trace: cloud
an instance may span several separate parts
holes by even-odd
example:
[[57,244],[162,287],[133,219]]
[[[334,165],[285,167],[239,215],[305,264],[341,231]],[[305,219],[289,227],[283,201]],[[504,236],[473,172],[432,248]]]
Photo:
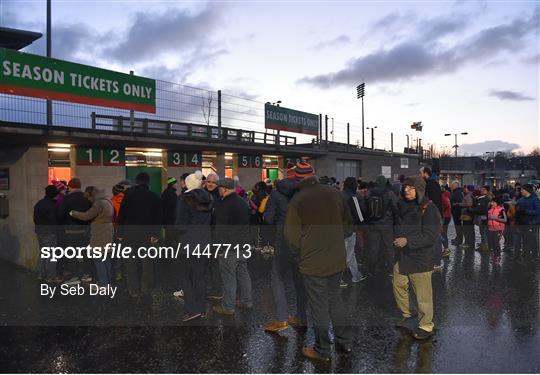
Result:
[[540,53],[538,53],[536,54],[522,59],[522,62],[528,64],[539,65],[540,63]]
[[521,148],[520,144],[513,143],[497,140],[490,140],[481,142],[468,144],[464,144],[460,145],[459,150],[460,154],[478,155],[482,155],[487,152],[506,151],[511,151],[516,150]]
[[[408,80],[419,77],[437,74],[448,74],[456,71],[467,64],[485,61],[496,57],[503,52],[509,52],[514,53],[524,48],[524,39],[533,31],[538,30],[537,19],[538,10],[531,17],[515,19],[511,22],[482,30],[472,35],[455,45],[445,48],[435,42],[430,35],[420,38],[413,38],[403,41],[388,49],[377,50],[367,55],[350,60],[344,68],[339,71],[302,78],[298,82],[322,88],[328,88],[334,86],[351,86],[362,80],[370,83]],[[465,23],[460,21],[450,22],[444,19],[431,20],[431,25],[438,37],[464,27]]]
[[105,55],[117,61],[135,63],[161,55],[167,52],[175,52],[202,48],[208,45],[212,34],[222,21],[221,6],[212,4],[198,14],[191,14],[184,10],[169,9],[163,14],[149,13],[136,13],[132,23],[126,32],[123,40],[117,45],[107,48]]
[[323,41],[313,46],[313,49],[318,49],[330,47],[334,47],[346,44],[349,44],[351,41],[349,37],[345,35],[341,35],[329,40]]
[[518,101],[531,101],[535,99],[533,98],[518,92],[506,90],[492,90],[489,92],[489,96],[492,96],[497,98],[501,100]]

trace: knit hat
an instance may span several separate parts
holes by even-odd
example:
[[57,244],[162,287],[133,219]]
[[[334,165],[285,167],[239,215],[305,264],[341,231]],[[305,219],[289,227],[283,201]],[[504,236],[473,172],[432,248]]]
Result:
[[349,190],[355,192],[356,192],[357,188],[358,188],[358,184],[357,180],[353,177],[347,177],[344,182],[344,188],[345,190]]
[[286,173],[286,178],[288,179],[292,179],[296,178],[295,171],[295,164],[289,161],[287,162]]
[[201,171],[197,169],[197,171],[187,176],[185,179],[186,188],[187,188],[186,192],[197,189],[200,189],[202,186],[202,179],[203,175]]
[[68,183],[68,187],[72,189],[81,189],[82,184],[81,183],[80,179],[75,177],[76,178],[72,178]]
[[177,182],[176,178],[172,177],[169,177],[167,180],[167,184],[170,185],[175,184]]
[[217,187],[223,187],[229,189],[235,189],[237,184],[235,180],[230,178],[225,178],[223,179],[218,181]]
[[314,176],[315,172],[313,168],[310,164],[305,162],[299,161],[298,163],[297,161],[295,168],[295,172],[296,178],[301,179],[302,179]]
[[118,185],[113,186],[112,191],[114,196],[118,195],[120,193],[125,191],[126,189],[126,187],[125,186],[121,184],[116,184]]
[[66,186],[60,181],[56,181],[54,182],[54,186],[57,190],[57,193],[66,189]]
[[522,190],[525,190],[531,194],[534,192],[534,188],[532,184],[526,184],[522,185]]
[[55,185],[48,185],[45,189],[45,193],[47,197],[51,198],[55,198],[58,194],[58,191]]
[[408,176],[410,177],[406,177],[403,183],[403,186],[413,186],[416,190],[416,202],[421,203],[425,195],[426,182],[425,181],[422,177],[418,176]]

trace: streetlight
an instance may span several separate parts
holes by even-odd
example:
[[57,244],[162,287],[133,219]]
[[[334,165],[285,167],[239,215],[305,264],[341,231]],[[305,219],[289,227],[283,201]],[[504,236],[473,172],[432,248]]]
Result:
[[364,103],[365,87],[365,83],[363,82],[357,86],[357,99],[361,98],[362,102],[362,148],[366,147],[365,146],[364,127]]
[[468,135],[468,132],[463,132],[459,133],[448,133],[443,135],[448,136],[454,135],[455,137],[455,144],[451,147],[455,148],[455,157],[457,157],[458,151],[458,147],[459,147],[457,139],[458,135]]
[[375,126],[371,127],[367,127],[367,129],[371,129],[371,148],[374,149],[374,129],[378,128],[376,127],[378,126]]

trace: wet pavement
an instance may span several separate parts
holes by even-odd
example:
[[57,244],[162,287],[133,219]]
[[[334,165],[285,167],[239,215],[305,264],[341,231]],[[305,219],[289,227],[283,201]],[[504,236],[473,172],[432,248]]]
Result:
[[[353,319],[354,347],[351,356],[334,355],[331,364],[316,364],[303,358],[300,351],[303,344],[314,342],[311,328],[304,332],[290,328],[280,334],[266,334],[261,327],[272,317],[272,297],[270,287],[270,262],[259,258],[252,260],[250,266],[254,287],[255,310],[239,311],[236,316],[223,318],[209,313],[207,319],[186,323],[180,321],[183,311],[181,303],[167,294],[157,295],[149,300],[134,302],[122,292],[112,301],[87,297],[68,297],[51,302],[39,295],[39,284],[34,274],[6,263],[0,263],[0,372],[190,372],[256,373],[369,372],[382,373],[407,372],[540,373],[539,292],[539,266],[514,264],[509,253],[504,253],[501,266],[491,264],[488,256],[477,252],[452,249],[452,256],[433,277],[435,308],[436,337],[424,342],[419,342],[392,327],[398,315],[393,299],[390,277],[381,274],[363,281],[360,285],[342,290],[343,298]],[[61,319],[62,326],[49,326]]]

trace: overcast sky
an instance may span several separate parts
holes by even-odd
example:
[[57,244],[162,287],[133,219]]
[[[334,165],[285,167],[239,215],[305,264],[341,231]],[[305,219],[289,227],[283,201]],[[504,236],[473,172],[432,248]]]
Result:
[[[284,106],[314,113],[326,113],[340,124],[351,122],[356,130],[361,118],[360,104],[356,97],[356,84],[366,81],[365,113],[367,126],[377,125],[380,136],[392,131],[398,134],[410,133],[409,125],[414,121],[423,121],[424,127],[423,138],[442,146],[452,146],[454,137],[444,137],[444,133],[468,131],[469,135],[460,139],[464,152],[475,153],[508,149],[528,151],[540,144],[539,120],[540,12],[537,1],[509,2],[467,1],[439,2],[256,2],[102,1],[53,1],[53,56],[60,58],[126,72],[130,70],[155,78],[245,95],[262,102],[282,100]],[[18,28],[45,32],[45,1],[1,0],[0,25]],[[45,54],[44,38],[27,49],[30,53]]]

